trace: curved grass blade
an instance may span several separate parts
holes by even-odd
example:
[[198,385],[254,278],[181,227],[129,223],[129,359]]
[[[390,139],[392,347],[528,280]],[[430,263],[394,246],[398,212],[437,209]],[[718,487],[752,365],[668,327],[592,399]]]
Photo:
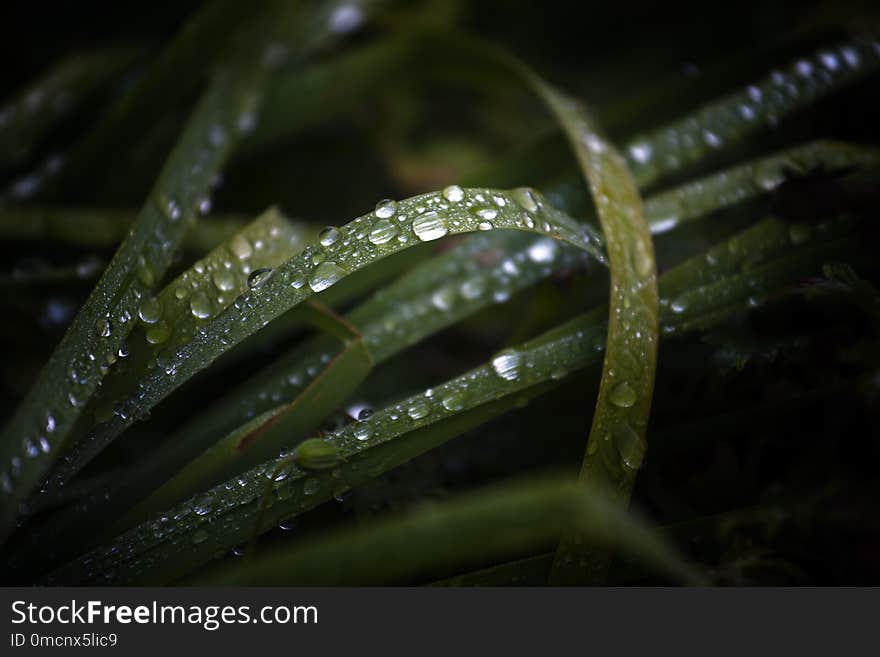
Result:
[[[490,293],[493,301],[500,301],[552,271],[583,265],[585,256],[572,249],[554,249],[552,241],[504,232],[477,234],[451,252],[427,262],[353,312],[350,320],[363,327],[375,363],[382,361],[433,332],[484,306]],[[93,501],[82,501],[74,516],[81,525],[92,513],[107,518],[116,514],[111,508],[124,509],[172,475],[174,471],[225,432],[246,435],[261,423],[252,424],[255,415],[265,414],[268,420],[284,399],[294,399],[333,354],[332,345],[320,339],[303,346],[235,390],[172,437],[156,455],[135,466],[129,477]],[[670,203],[675,202],[679,221],[697,219],[732,199],[741,199],[764,188],[757,180],[777,179],[784,165],[811,168],[820,164],[830,167],[870,163],[876,155],[870,149],[818,141],[750,164],[714,174],[699,184],[689,183],[645,200],[646,215],[658,207],[652,229],[665,229]],[[741,254],[747,253],[752,266],[803,238],[808,226],[785,226],[776,222],[758,225],[705,255],[707,267],[678,269],[665,275],[667,291],[676,279],[683,289],[690,279],[695,286],[705,284],[723,274],[732,274],[741,266]],[[481,269],[487,254],[504,254],[488,274]],[[682,303],[665,294],[664,303],[678,308]],[[50,524],[55,527],[67,525],[66,518],[53,518]],[[704,188],[715,190],[717,194],[699,193]],[[341,405],[345,396],[335,395]]]
[[113,431],[87,437],[83,444],[87,454],[97,454],[127,427],[175,389],[232,347],[265,326],[269,322],[317,293],[322,292],[353,272],[397,252],[450,235],[495,229],[509,229],[542,234],[564,241],[603,260],[600,236],[589,227],[578,223],[544,202],[537,192],[524,188],[509,192],[487,189],[463,189],[454,185],[442,191],[418,196],[397,203],[391,201],[379,203],[375,212],[363,216],[338,229],[328,229],[318,245],[308,246],[304,252],[275,269],[259,286],[245,292],[183,345],[169,345],[161,365],[140,381],[135,394],[115,402],[122,422],[116,424]]
[[[553,240],[509,232],[476,234],[452,250],[425,262],[351,312],[346,322],[363,327],[363,341],[373,362],[380,363],[428,336],[491,304],[504,302],[518,291],[556,272],[586,265],[589,257],[577,249],[559,248]],[[98,527],[86,532],[79,531],[98,522],[104,526],[121,512],[129,509],[224,434],[230,434],[229,440],[240,440],[273,419],[287,405],[301,397],[309,386],[342,354],[332,340],[321,336],[300,346],[235,389],[163,442],[152,455],[131,466],[126,477],[78,501],[76,506],[48,519],[37,543],[75,545],[75,540],[65,532],[68,527],[93,538]],[[308,416],[300,421],[313,425],[326,417],[327,411],[345,403],[350,387],[346,378],[328,372],[338,383],[323,393],[321,406],[299,404],[298,413]],[[296,444],[297,434],[291,431],[280,447]],[[123,526],[139,513],[129,513]]]
[[[641,197],[623,158],[607,140],[601,136],[585,108],[534,76],[533,83],[566,131],[593,196],[605,237],[611,277],[611,284],[607,347],[597,403],[580,478],[607,493],[608,497],[626,506],[645,451],[645,435],[653,392],[658,340],[658,304],[657,275],[650,232],[644,217]],[[583,547],[583,537],[566,533],[561,539],[551,576],[553,583],[600,582],[611,558],[608,553]]]
[[[276,208],[271,208],[216,248],[171,282],[157,295],[144,300],[138,311],[139,324],[131,333],[110,364],[115,366],[102,383],[101,389],[87,410],[92,416],[89,426],[111,422],[116,414],[113,401],[135,389],[137,382],[152,369],[163,366],[164,353],[171,345],[184,343],[206,323],[229,305],[264,273],[300,251],[310,231],[286,218]],[[69,448],[56,464],[47,483],[46,492],[51,492],[72,477],[93,455],[78,445],[74,432]]]
[[[8,206],[0,208],[0,238],[9,241],[45,242],[97,248],[116,247],[122,242],[137,218],[137,212],[114,209],[70,209],[61,207]],[[231,215],[214,215],[200,219],[185,235],[182,244],[185,249],[201,253],[212,249],[230,237],[246,224],[244,218]]]
[[273,456],[286,447],[297,442],[311,431],[362,383],[372,369],[373,361],[361,334],[355,330],[344,338],[342,350],[329,361],[326,366],[303,390],[292,402],[261,416],[261,421],[250,423],[215,443],[199,456],[184,467],[174,476],[123,518],[119,528],[127,527],[159,510],[170,507],[200,490],[206,489]]
[[45,138],[60,120],[76,111],[99,90],[122,72],[132,63],[140,48],[129,46],[110,46],[72,55],[64,59],[27,87],[10,102],[0,107],[0,167],[12,167],[20,164],[32,156]]
[[[500,353],[492,362],[446,383],[381,410],[364,423],[347,427],[331,437],[344,460],[340,467],[321,473],[307,472],[293,466],[279,474],[278,465],[286,462],[286,455],[263,464],[152,518],[55,572],[47,581],[58,583],[83,583],[99,580],[105,570],[121,583],[165,582],[187,573],[216,556],[218,552],[249,541],[259,512],[259,501],[269,481],[273,489],[260,532],[318,505],[454,437],[555,387],[564,374],[598,362],[605,344],[605,312],[599,308],[513,350]],[[717,294],[729,294],[739,305],[716,302],[727,310],[707,317],[696,303],[678,314],[666,303],[661,315],[668,334],[693,330],[690,319],[700,319],[705,329],[708,317],[718,324],[731,314],[761,305],[771,293],[816,270],[840,249],[847,234],[847,222],[835,222],[832,233],[815,233],[810,239],[755,262],[748,254],[724,241],[715,249],[728,251],[736,261],[718,269],[703,256],[690,259],[660,278],[662,291],[672,299],[690,288],[689,277],[696,276],[708,285],[717,285]],[[764,279],[777,287],[759,290],[739,276],[737,285],[723,285],[731,270],[737,279],[741,268],[757,272],[770,267],[782,275]],[[756,295],[757,303],[744,300],[744,291]],[[801,257],[801,250],[809,248],[809,259]],[[365,440],[359,440],[365,427],[369,430]],[[760,238],[758,227],[752,230],[756,240]],[[46,544],[37,537],[34,544]]]
[[785,116],[816,101],[845,86],[877,72],[880,67],[880,41],[876,35],[867,35],[842,42],[833,47],[824,48],[809,56],[799,59],[783,69],[777,69],[757,82],[707,105],[681,120],[630,140],[624,151],[639,187],[649,186],[661,178],[694,163],[761,128],[774,125]]
[[[102,370],[116,354],[134,323],[133,319],[143,298],[170,264],[175,247],[180,243],[213,177],[225,161],[232,144],[232,138],[211,139],[218,131],[235,133],[238,117],[252,102],[262,76],[249,73],[219,76],[196,109],[177,146],[170,156],[132,231],[122,244],[88,300],[80,311],[23,402],[0,436],[0,538],[8,535],[15,518],[24,509],[18,509],[47,470],[89,399],[94,395],[103,376]],[[31,444],[45,446],[32,456]]]
[[604,499],[599,491],[551,481],[510,483],[399,517],[383,520],[352,535],[343,531],[291,548],[283,548],[196,576],[193,582],[202,585],[369,585],[419,582],[465,563],[479,564],[500,556],[525,553],[545,545],[563,531],[576,530],[593,543],[617,548],[676,582],[698,583],[702,578],[668,546],[660,541],[640,523],[627,514],[624,508]]

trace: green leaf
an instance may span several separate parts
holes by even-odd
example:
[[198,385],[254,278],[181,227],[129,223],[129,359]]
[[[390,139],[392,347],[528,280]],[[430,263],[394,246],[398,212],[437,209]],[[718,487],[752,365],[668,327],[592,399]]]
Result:
[[[173,253],[196,214],[196,209],[209,188],[211,180],[229,154],[239,114],[251,104],[261,77],[246,73],[236,77],[222,76],[217,79],[195,111],[176,148],[170,156],[132,231],[122,244],[90,297],[80,311],[23,402],[0,436],[0,502],[0,536],[7,536],[22,505],[55,458],[86,404],[98,389],[105,368],[111,364],[135,322],[139,306],[170,264]],[[31,457],[30,444],[42,445],[37,454]],[[222,139],[212,139],[211,134],[224,134]]]
[[234,303],[208,322],[188,341],[180,345],[168,345],[161,366],[139,381],[137,391],[126,399],[117,400],[117,417],[111,429],[87,436],[85,449],[90,456],[97,454],[127,427],[184,382],[232,347],[314,294],[326,290],[351,273],[395,253],[445,236],[487,230],[510,229],[541,234],[566,242],[604,260],[600,236],[587,226],[578,224],[545,202],[536,191],[524,188],[509,192],[487,189],[463,189],[454,185],[442,191],[418,196],[396,203],[392,201],[380,203],[375,212],[365,215],[338,229],[328,229],[320,244],[307,247],[302,253],[273,270],[263,283],[239,296]]
[[[629,499],[645,450],[645,435],[653,392],[658,340],[658,303],[657,276],[650,231],[645,220],[641,198],[624,159],[601,134],[585,107],[533,76],[533,83],[565,130],[593,196],[605,237],[611,276],[611,284],[607,345],[599,393],[580,478],[605,492],[612,499],[625,506]],[[553,583],[601,583],[610,560],[609,553],[583,548],[583,537],[568,533],[562,536],[550,578]]]
[[[115,367],[104,380],[100,391],[89,409],[94,417],[90,425],[103,425],[92,430],[92,435],[110,432],[127,418],[116,419],[116,401],[132,393],[138,382],[153,369],[163,366],[166,351],[172,345],[185,343],[203,326],[254,284],[261,273],[267,273],[301,250],[310,231],[286,218],[276,208],[271,208],[204,257],[170,283],[156,296],[145,299],[139,309],[139,326],[134,329],[112,363]],[[99,441],[89,440],[82,444],[73,443],[56,465],[48,481],[48,492],[63,485],[95,455],[91,450]]]
[[880,66],[880,54],[876,35],[865,35],[838,44],[797,60],[784,68],[776,69],[760,80],[701,108],[697,111],[669,125],[633,138],[626,144],[625,153],[639,187],[647,187],[663,177],[690,165],[762,128],[774,125],[785,116],[877,71]]
[[[137,217],[137,213],[125,210],[107,209],[69,209],[65,207],[30,206],[9,206],[0,208],[0,235],[6,241],[40,242],[98,248],[116,247],[123,241]],[[199,253],[212,249],[230,237],[245,225],[245,220],[241,217],[230,215],[213,215],[202,219],[187,232],[182,243],[183,248]]]
[[[314,507],[506,411],[554,388],[567,374],[599,361],[606,335],[603,308],[573,320],[511,351],[502,352],[488,363],[443,384],[377,411],[368,421],[344,428],[331,437],[345,461],[329,472],[311,473],[291,465],[284,454],[153,517],[53,573],[46,581],[57,583],[87,583],[111,571],[118,583],[168,582],[211,560],[219,552],[250,540],[267,483],[273,488],[259,531],[265,531],[279,522]],[[672,299],[689,289],[688,274],[700,275],[704,286],[714,287],[713,307],[723,306],[724,312],[713,315],[715,325],[730,315],[762,304],[772,292],[819,268],[833,248],[818,231],[809,244],[815,244],[815,250],[803,257],[804,242],[769,255],[758,264],[774,268],[781,275],[761,280],[776,287],[768,289],[756,288],[743,281],[736,285],[725,285],[727,277],[738,278],[739,267],[755,267],[748,253],[729,245],[742,243],[738,236],[715,247],[738,261],[718,270],[701,255],[686,261],[660,278],[660,290]],[[660,306],[665,335],[693,330],[689,319],[702,319],[701,329],[711,325],[698,304],[676,313],[667,302]],[[757,304],[743,297],[744,288],[756,296]],[[847,222],[836,222],[836,229],[846,234]],[[49,544],[36,534],[33,545]],[[279,476],[278,464],[289,465]]]
[[626,514],[625,509],[603,498],[600,491],[551,481],[539,481],[526,484],[506,484],[439,505],[423,506],[404,516],[384,520],[364,528],[355,536],[342,532],[299,546],[281,548],[229,566],[222,566],[189,581],[201,585],[222,583],[228,585],[338,585],[412,583],[466,564],[476,564],[512,554],[521,554],[545,545],[563,531],[575,530],[594,544],[617,547],[675,582],[700,583],[701,577],[641,524]]

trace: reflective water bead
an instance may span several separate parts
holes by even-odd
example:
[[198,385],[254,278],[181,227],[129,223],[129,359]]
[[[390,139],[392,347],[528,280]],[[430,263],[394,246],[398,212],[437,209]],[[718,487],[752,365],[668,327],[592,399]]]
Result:
[[318,265],[312,272],[309,278],[309,286],[315,293],[320,292],[328,288],[345,276],[348,272],[334,262],[326,261]]
[[394,216],[397,210],[397,203],[390,199],[385,199],[378,202],[374,209],[375,216],[381,219],[388,219]]
[[628,382],[623,381],[614,385],[609,392],[609,400],[616,406],[623,408],[627,408],[633,406],[637,400],[637,393]]
[[442,190],[442,195],[447,201],[454,202],[459,202],[463,200],[464,196],[464,191],[460,186],[456,185],[451,185]]
[[372,228],[369,234],[369,241],[375,245],[379,245],[387,243],[397,235],[397,227],[389,221],[383,219],[377,222]]
[[215,286],[221,291],[232,291],[235,287],[235,276],[230,270],[223,268],[215,271],[212,275],[212,280]]
[[534,191],[529,188],[523,187],[515,189],[512,193],[512,196],[519,206],[528,212],[534,212],[538,210],[540,206],[539,201]]
[[138,314],[143,323],[152,324],[158,321],[161,317],[161,306],[158,300],[154,297],[150,297],[143,302],[139,309]]
[[343,234],[335,227],[331,226],[327,226],[320,231],[319,236],[319,241],[322,246],[329,247],[337,243]]
[[271,268],[260,268],[253,271],[249,276],[247,280],[247,287],[252,290],[257,288],[264,284],[270,277],[273,271]]
[[413,231],[420,240],[425,241],[430,241],[442,238],[447,234],[448,228],[445,219],[440,216],[435,212],[429,212],[416,218],[412,223]]
[[522,359],[522,355],[516,351],[511,349],[500,352],[492,360],[492,365],[495,372],[499,377],[508,381],[514,381],[518,379]]
[[207,295],[203,292],[199,291],[192,296],[190,300],[190,309],[193,316],[200,319],[205,319],[211,316],[212,308],[211,302]]

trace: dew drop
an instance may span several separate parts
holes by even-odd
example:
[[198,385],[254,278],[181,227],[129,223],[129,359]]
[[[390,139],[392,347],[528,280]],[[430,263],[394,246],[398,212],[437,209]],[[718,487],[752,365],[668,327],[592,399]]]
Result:
[[171,327],[166,321],[158,321],[147,328],[145,336],[147,341],[151,344],[160,344],[166,341],[171,336]]
[[416,218],[412,223],[413,231],[420,240],[425,241],[431,241],[441,238],[447,234],[448,230],[445,220],[435,212],[429,212]]
[[205,495],[196,500],[194,507],[194,512],[199,516],[204,516],[210,513],[213,509],[213,498],[209,495]]
[[204,292],[199,291],[192,296],[190,300],[190,309],[193,316],[200,319],[205,319],[211,316],[212,308],[211,302]]
[[500,378],[509,381],[514,381],[519,378],[522,356],[519,352],[511,349],[503,351],[496,355],[492,360],[492,365],[495,372]]
[[431,298],[432,305],[439,310],[444,311],[450,310],[454,301],[454,292],[451,288],[447,287],[439,290],[434,293]]
[[232,254],[240,260],[244,260],[251,256],[253,252],[250,242],[242,235],[238,234],[231,239],[229,243],[229,249]]
[[151,297],[143,302],[139,309],[138,314],[142,321],[147,324],[155,324],[161,317],[161,306],[158,300],[154,297]]
[[384,219],[377,222],[372,228],[369,234],[369,241],[374,244],[377,245],[385,244],[394,238],[397,234],[397,229],[395,225],[389,221]]
[[106,319],[100,319],[96,324],[96,329],[100,337],[109,337],[111,334],[111,327],[110,322]]
[[465,396],[458,392],[453,392],[442,399],[441,404],[446,410],[451,412],[458,411],[464,408]]
[[348,272],[334,262],[326,261],[318,265],[312,272],[309,278],[309,286],[315,293],[320,292],[328,288],[345,276]]
[[534,212],[538,210],[540,206],[540,202],[536,194],[532,189],[524,187],[515,189],[512,193],[512,196],[519,206],[528,212]]
[[394,216],[397,211],[397,203],[390,199],[384,199],[379,201],[375,207],[375,216],[381,219],[388,219]]
[[360,441],[364,441],[368,440],[371,434],[370,429],[367,425],[361,425],[354,428],[353,432],[356,439]]
[[623,381],[614,385],[609,392],[609,401],[616,406],[623,408],[628,408],[633,406],[637,400],[637,393],[628,382]]
[[686,311],[687,305],[683,298],[679,297],[671,302],[670,307],[673,313],[680,314]]
[[464,191],[460,186],[456,185],[451,185],[442,190],[442,196],[448,201],[457,203],[464,199]]
[[343,234],[335,227],[331,226],[327,226],[320,231],[319,236],[319,241],[322,246],[329,247],[337,243]]
[[264,284],[268,280],[271,275],[273,270],[270,268],[260,268],[253,271],[249,276],[247,280],[247,287],[252,290],[257,288]]
[[411,419],[416,420],[422,419],[428,415],[430,411],[430,405],[426,402],[420,399],[416,399],[407,409],[407,414]]
[[212,275],[212,280],[215,286],[221,291],[232,291],[235,287],[235,276],[230,270],[223,268],[215,271]]

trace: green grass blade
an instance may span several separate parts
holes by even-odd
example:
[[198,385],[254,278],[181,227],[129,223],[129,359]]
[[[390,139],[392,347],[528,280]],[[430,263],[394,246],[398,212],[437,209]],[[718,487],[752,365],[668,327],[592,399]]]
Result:
[[235,585],[361,585],[417,582],[467,563],[476,564],[506,555],[527,553],[548,543],[562,531],[575,529],[593,543],[615,546],[673,581],[695,583],[702,580],[676,553],[618,506],[603,499],[599,491],[546,481],[524,484],[506,484],[437,506],[417,510],[404,516],[380,521],[359,531],[355,536],[341,532],[295,547],[278,549],[196,577],[193,583]]
[[775,70],[757,82],[705,106],[688,116],[667,126],[631,139],[624,150],[639,187],[646,187],[661,178],[698,161],[761,128],[774,125],[786,115],[807,106],[847,85],[874,73],[880,68],[880,42],[875,34],[846,41],[797,60],[785,68]]
[[[612,499],[626,506],[645,451],[645,436],[653,392],[658,340],[658,304],[657,275],[650,232],[644,216],[641,198],[624,159],[600,133],[585,108],[535,77],[534,84],[565,130],[593,195],[605,237],[611,276],[611,286],[607,345],[599,393],[580,479],[602,490]],[[561,539],[551,576],[553,583],[600,583],[610,561],[610,554],[583,546],[582,536],[566,533]]]
[[[260,531],[314,507],[500,414],[552,389],[565,374],[598,362],[605,343],[605,312],[599,308],[517,348],[514,352],[502,352],[493,361],[446,383],[382,409],[365,422],[345,428],[331,437],[345,460],[340,467],[321,473],[306,472],[292,465],[279,478],[277,469],[286,457],[265,463],[142,523],[51,575],[54,583],[83,583],[99,577],[103,571],[112,571],[120,582],[162,582],[181,576],[213,558],[218,552],[249,541],[259,512],[259,501],[269,481],[273,490]],[[731,305],[719,300],[712,303],[728,308],[713,317],[718,323],[735,310],[741,311],[761,305],[774,292],[815,271],[832,256],[848,229],[847,222],[836,222],[834,239],[827,241],[825,232],[817,232],[809,239],[755,261],[748,253],[730,246],[738,237],[719,244],[715,250],[728,252],[737,262],[718,269],[703,256],[691,258],[660,278],[660,289],[672,299],[690,288],[688,276],[697,276],[707,285],[715,286],[718,294],[732,294]],[[741,268],[750,269],[758,265],[774,267],[785,275],[763,280],[776,286],[770,289],[756,288],[743,281],[737,286],[723,285],[727,276],[739,277]],[[677,314],[668,301],[661,305],[661,321],[671,329],[663,334],[684,333],[690,318],[706,319],[701,307],[694,305]],[[769,223],[749,230],[759,240],[761,230],[771,230]],[[743,297],[743,289],[749,289],[757,300],[756,304]],[[36,535],[34,546],[47,544]],[[365,440],[361,440],[365,426],[369,430]],[[807,259],[801,252],[809,247]]]
[[645,213],[653,234],[662,233],[704,216],[710,212],[735,205],[775,190],[785,179],[787,172],[804,174],[821,167],[829,172],[855,166],[871,166],[880,163],[880,151],[863,146],[831,141],[817,141],[788,149],[775,154],[732,167],[649,197],[645,203]]
[[[139,305],[170,264],[173,253],[195,216],[199,204],[207,193],[212,178],[226,160],[234,137],[210,138],[218,130],[235,135],[238,116],[251,104],[261,76],[246,74],[219,76],[196,109],[177,146],[170,156],[132,231],[120,247],[92,294],[80,311],[23,402],[0,436],[0,536],[7,536],[22,504],[47,470],[86,404],[97,390],[105,368],[116,355],[134,324]],[[32,444],[44,446],[33,457],[28,447]]]
[[508,229],[536,233],[562,240],[603,260],[600,236],[587,226],[579,224],[543,201],[536,191],[520,188],[511,192],[487,189],[464,189],[454,186],[443,191],[417,196],[398,203],[380,203],[375,212],[365,215],[338,229],[328,230],[320,244],[307,247],[304,252],[275,269],[265,282],[239,296],[234,303],[200,329],[191,340],[180,346],[170,345],[161,364],[141,381],[135,394],[118,402],[118,416],[124,421],[111,432],[88,437],[87,453],[97,454],[123,430],[179,386],[231,348],[273,320],[318,292],[322,292],[350,274],[399,251],[446,236],[495,229]]
[[[128,395],[151,368],[162,365],[165,350],[171,345],[185,343],[204,325],[248,289],[254,275],[276,266],[301,250],[310,231],[286,218],[276,208],[271,208],[200,260],[170,283],[157,295],[144,301],[139,310],[139,326],[132,331],[114,362],[115,367],[104,380],[100,391],[88,409],[93,417],[88,426],[110,424],[93,430],[98,432],[109,431],[124,418],[115,421],[115,401]],[[74,442],[56,464],[48,481],[48,492],[62,486],[94,456],[88,449],[95,441],[87,441],[83,447]]]
[[[137,212],[119,209],[70,209],[63,207],[41,206],[8,206],[0,208],[0,238],[7,241],[36,242],[98,248],[116,247],[123,241],[137,218]],[[197,222],[186,234],[182,244],[183,248],[198,253],[206,252],[226,240],[245,225],[245,218],[232,215],[212,215]]]
[[171,479],[129,513],[121,522],[120,527],[125,527],[161,509],[170,507],[200,490],[206,489],[271,457],[287,446],[298,442],[310,432],[362,383],[372,368],[373,361],[361,335],[347,341],[343,348],[292,402],[274,410],[260,422],[248,423],[246,430],[240,429],[220,440],[183,468]]

